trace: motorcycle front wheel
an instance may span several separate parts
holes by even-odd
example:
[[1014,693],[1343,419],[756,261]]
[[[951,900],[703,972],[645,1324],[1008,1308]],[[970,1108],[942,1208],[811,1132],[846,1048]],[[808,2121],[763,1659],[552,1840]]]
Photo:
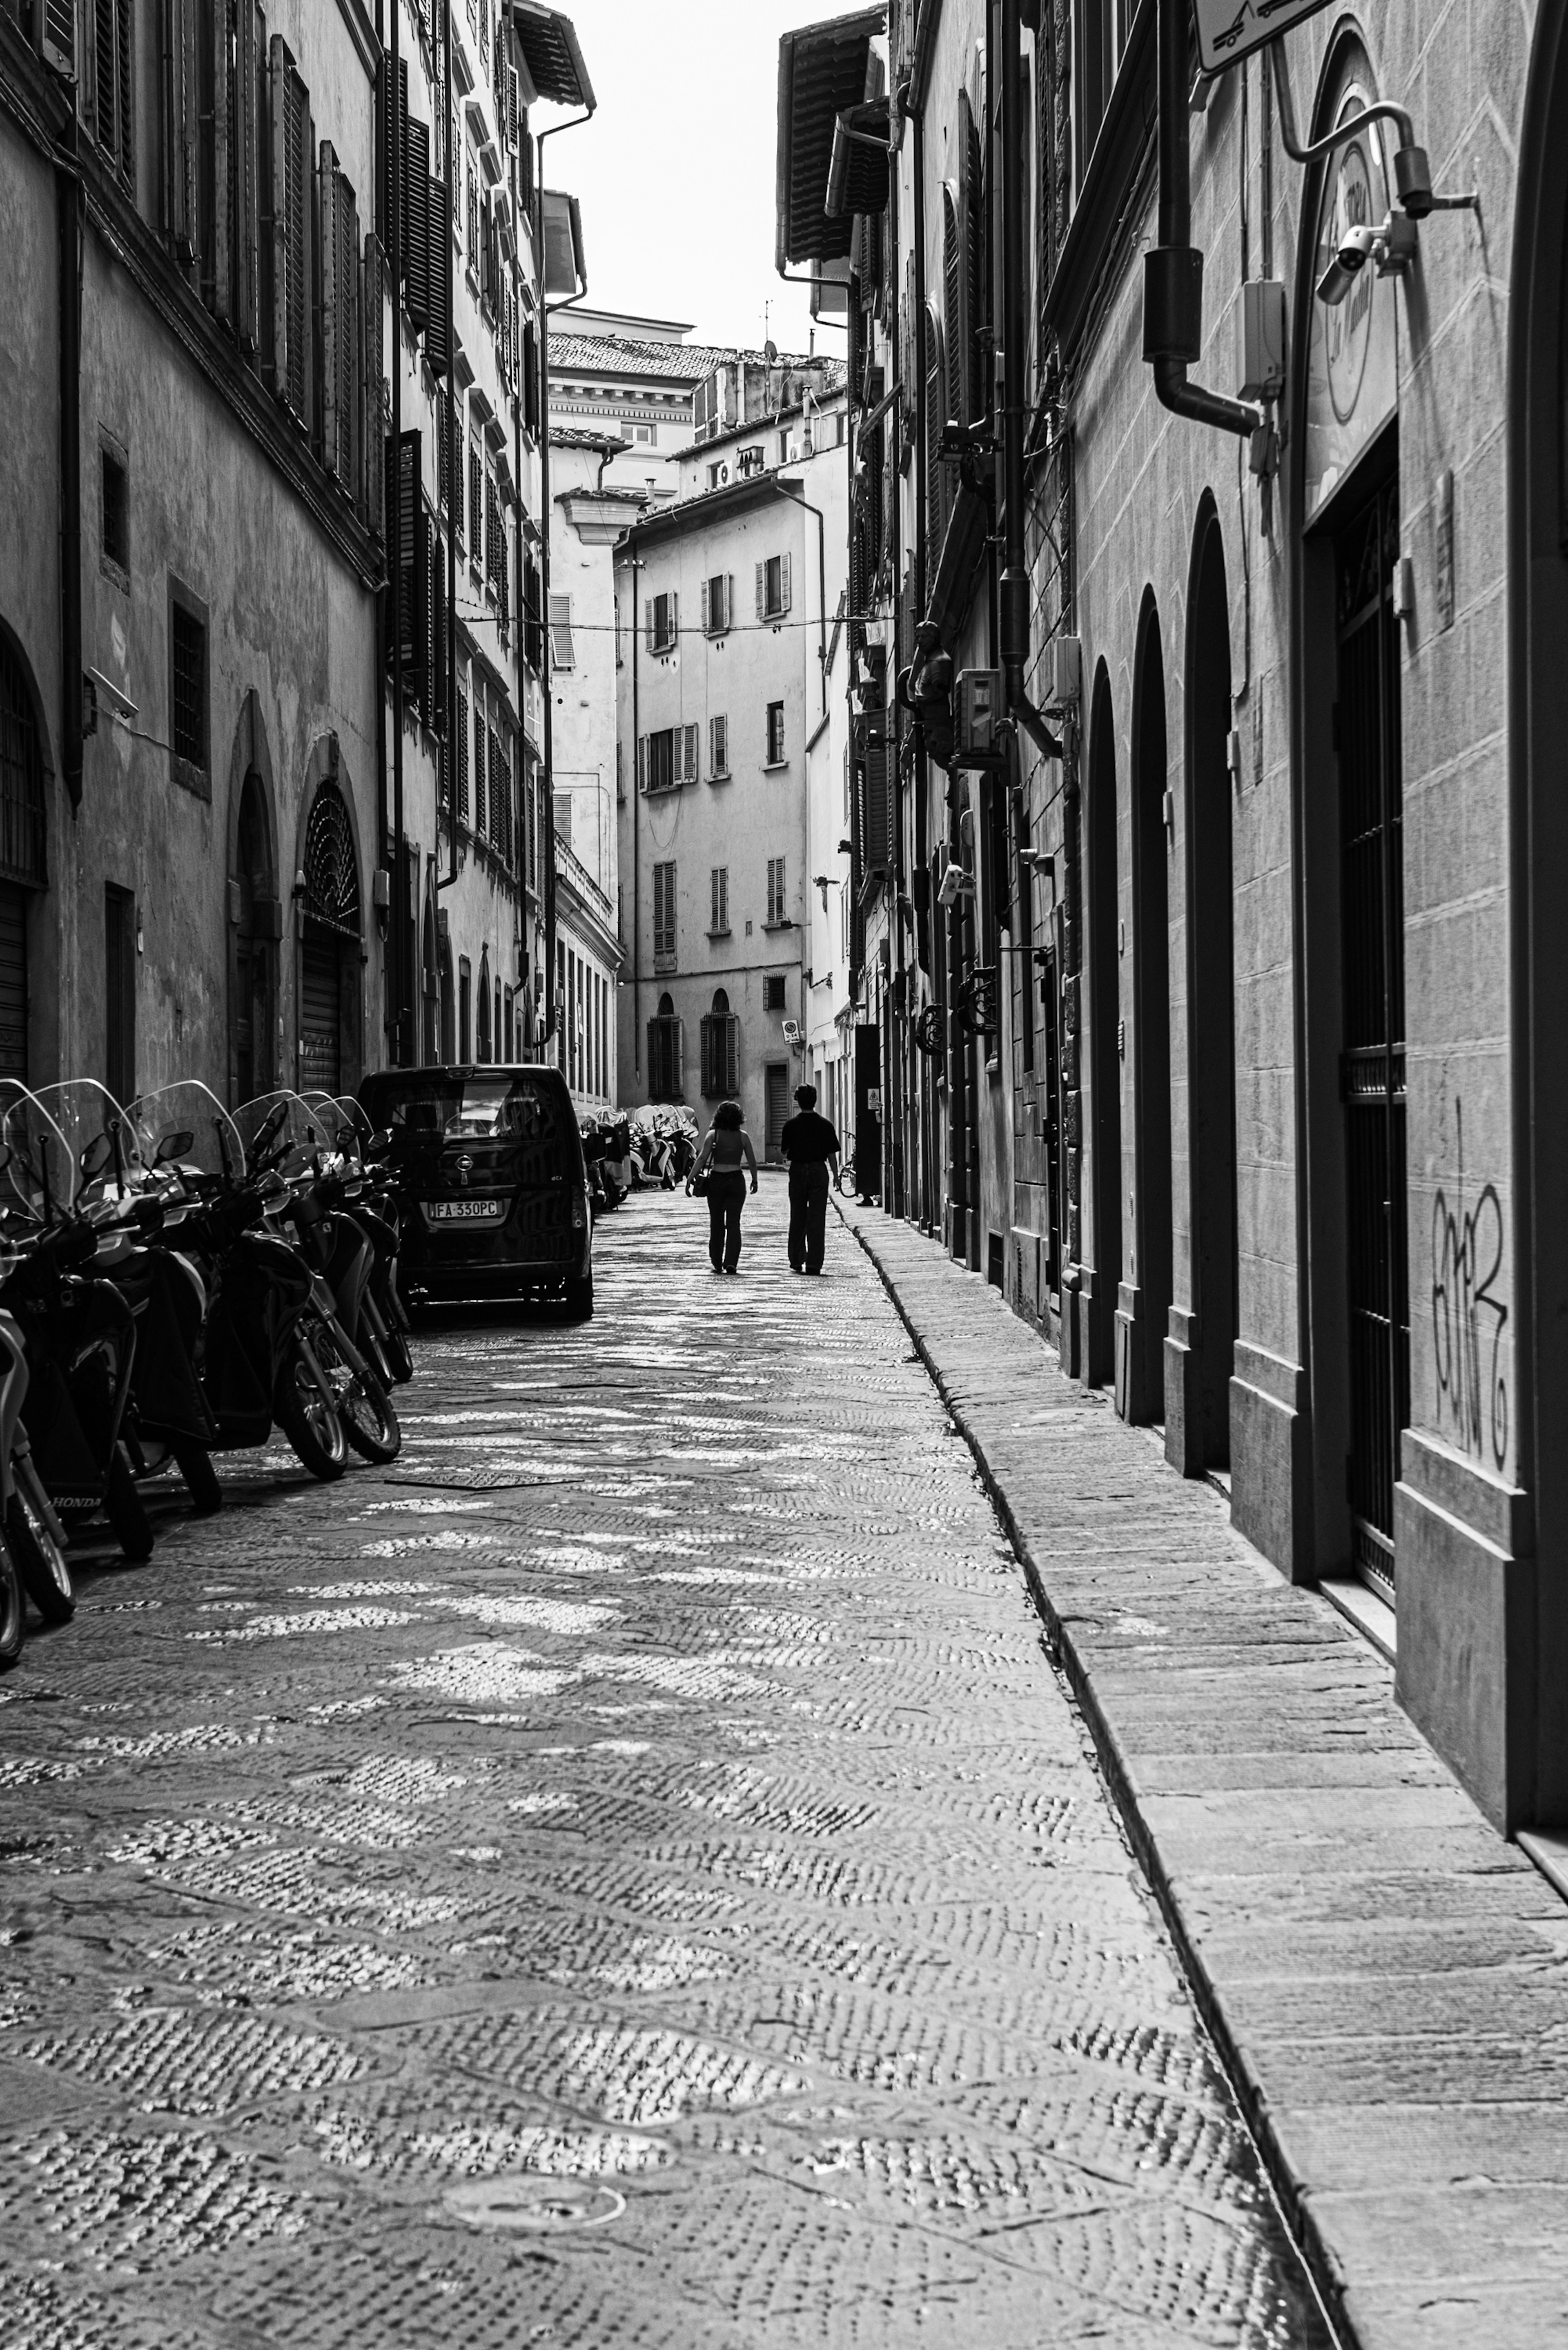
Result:
[[0,1670],[7,1669],[16,1662],[22,1649],[25,1624],[25,1603],[18,1572],[7,1540],[0,1538]]
[[372,1342],[369,1349],[376,1367],[386,1384],[408,1382],[413,1377],[413,1361],[406,1336],[402,1330],[384,1317],[374,1295],[368,1292],[364,1300],[365,1333]]
[[77,1599],[69,1563],[50,1528],[30,1458],[15,1461],[15,1484],[5,1523],[5,1545],[14,1560],[25,1592],[44,1621],[52,1625],[67,1622],[74,1615]]
[[[275,1416],[302,1464],[319,1480],[328,1482],[343,1475],[347,1463],[346,1438],[328,1368],[323,1362],[318,1369],[296,1336],[291,1341],[279,1374],[275,1403]],[[323,1334],[319,1326],[311,1333],[313,1348],[320,1343]]]
[[393,1461],[400,1450],[400,1429],[386,1387],[370,1364],[336,1326],[322,1326],[314,1335],[313,1343],[323,1370],[333,1385],[344,1433],[348,1443],[366,1460],[382,1465]]

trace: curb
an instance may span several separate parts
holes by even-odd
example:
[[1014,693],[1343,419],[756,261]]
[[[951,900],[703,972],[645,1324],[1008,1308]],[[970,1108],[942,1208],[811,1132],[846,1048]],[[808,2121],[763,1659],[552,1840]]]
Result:
[[1306,2203],[1311,2185],[1297,2173],[1273,2126],[1265,2094],[1247,2068],[1227,2022],[1220,1995],[1193,1940],[1154,1835],[1146,1820],[1114,1726],[1098,1699],[1091,1673],[1052,1601],[1023,1532],[979,1436],[900,1296],[894,1279],[865,1231],[846,1215],[836,1198],[833,1203],[841,1222],[867,1255],[971,1457],[1019,1564],[1044,1629],[1050,1659],[1062,1670],[1088,1728],[1106,1784],[1135,1858],[1145,1875],[1175,1947],[1178,1958],[1260,2158],[1286,2231],[1296,2248],[1329,2330],[1343,2350],[1358,2350],[1358,2337],[1345,2307],[1343,2275]]

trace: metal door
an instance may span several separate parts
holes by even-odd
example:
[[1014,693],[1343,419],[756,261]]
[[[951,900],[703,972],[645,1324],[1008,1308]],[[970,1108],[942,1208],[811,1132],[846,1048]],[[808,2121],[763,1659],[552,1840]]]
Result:
[[26,960],[26,891],[13,882],[0,882],[0,1076],[26,1081],[28,1005]]
[[341,1091],[341,951],[337,938],[321,938],[307,932],[303,945],[300,1041],[301,1087],[306,1090]]
[[1337,739],[1340,789],[1343,1040],[1341,1086],[1345,1124],[1350,1436],[1348,1475],[1353,1562],[1358,1573],[1392,1602],[1395,1584],[1393,1500],[1409,1403],[1409,1315],[1407,1283],[1399,649],[1392,591],[1398,550],[1397,489],[1391,482],[1355,517],[1335,544],[1338,669]]

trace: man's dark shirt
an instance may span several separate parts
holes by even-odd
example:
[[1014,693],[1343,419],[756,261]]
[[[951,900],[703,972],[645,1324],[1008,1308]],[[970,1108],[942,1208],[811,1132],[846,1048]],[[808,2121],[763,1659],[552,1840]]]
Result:
[[781,1149],[793,1166],[824,1162],[840,1150],[839,1136],[831,1123],[814,1110],[798,1111],[784,1127],[780,1139]]

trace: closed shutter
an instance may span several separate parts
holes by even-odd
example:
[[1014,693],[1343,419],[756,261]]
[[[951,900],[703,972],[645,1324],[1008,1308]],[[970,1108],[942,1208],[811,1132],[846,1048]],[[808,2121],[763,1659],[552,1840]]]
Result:
[[373,529],[380,530],[382,521],[384,448],[383,420],[385,399],[382,352],[384,324],[385,278],[384,256],[379,239],[367,234],[363,244],[358,345],[360,362],[360,427],[364,457],[361,490],[361,512]]
[[682,780],[694,782],[698,779],[699,744],[699,725],[692,722],[682,728],[683,746]]
[[933,307],[928,304],[924,319],[925,347],[926,435],[925,445],[927,506],[926,525],[929,562],[934,566],[940,544],[944,506],[944,490],[941,463],[938,453],[943,423],[942,404],[944,371],[941,332]]
[[709,633],[721,624],[711,612],[711,582],[704,578],[701,588],[701,626],[703,633]]
[[452,314],[452,276],[450,239],[444,232],[445,212],[444,186],[441,178],[432,176],[427,181],[425,211],[429,312],[426,334],[426,359],[434,372],[443,376],[448,367]]
[[489,730],[483,710],[476,700],[475,710],[474,749],[474,830],[476,837],[484,837],[488,825],[488,803]]
[[645,733],[638,738],[637,748],[637,783],[639,790],[646,793],[648,775],[648,738]]
[[866,871],[870,872],[886,871],[889,865],[888,806],[888,757],[885,745],[870,744],[859,764],[864,797],[864,810],[862,832]]
[[766,567],[764,562],[758,562],[755,567],[756,616],[759,620],[766,619]]
[[711,721],[711,773],[717,777],[728,774],[727,740],[727,716],[716,715]]
[[539,399],[537,338],[532,318],[527,318],[523,327],[523,380],[524,419],[525,429],[532,434],[536,434],[539,427]]
[[231,0],[202,0],[207,17],[202,44],[205,59],[210,60],[203,96],[208,195],[203,238],[202,294],[215,317],[227,322],[233,315],[234,170],[235,138],[234,63],[231,45]]
[[259,341],[258,246],[259,228],[259,118],[260,34],[255,0],[236,0],[235,85],[235,146],[234,181],[234,248],[233,318],[241,346],[249,354]]
[[963,203],[965,299],[964,344],[968,399],[967,421],[977,422],[989,412],[990,401],[985,366],[985,197],[981,140],[979,127],[971,110],[968,114]]
[[404,126],[401,228],[403,241],[402,260],[408,312],[416,332],[423,332],[429,324],[431,307],[431,224],[430,214],[430,125],[410,117]]
[[275,35],[270,44],[273,327],[272,381],[274,390],[304,421],[306,313],[303,274],[306,163],[301,152],[303,89],[286,43]]
[[456,754],[457,776],[457,817],[465,827],[469,821],[470,808],[469,777],[470,770],[469,749],[469,706],[467,697],[460,689],[457,700]]
[[319,149],[318,174],[321,267],[322,399],[322,461],[327,470],[346,481],[348,477],[348,402],[344,397],[342,337],[349,315],[342,282],[343,255],[339,218],[343,189],[332,142],[325,140]]
[[962,351],[964,321],[963,275],[960,212],[956,190],[949,183],[942,192],[943,254],[942,257],[945,352],[942,410],[942,423],[964,421]]
[[28,891],[13,882],[0,882],[0,1076],[26,1082],[27,1076],[27,1023],[26,907]]
[[340,994],[342,955],[337,941],[312,936],[307,931],[303,945],[300,1052],[302,1089],[341,1092],[341,1015]]
[[[423,705],[428,629],[429,520],[421,497],[421,432],[412,431],[402,433],[397,472],[399,542],[396,555],[400,578],[400,642],[404,699]],[[389,556],[392,555],[393,537],[389,515],[387,538]],[[388,483],[389,503],[393,484]]]
[[788,1067],[783,1065],[769,1065],[765,1071],[765,1151],[768,1160],[776,1160],[780,1154],[782,1133],[787,1116]]
[[780,559],[780,614],[786,613],[791,609],[792,595],[792,559],[790,554],[784,553]]

